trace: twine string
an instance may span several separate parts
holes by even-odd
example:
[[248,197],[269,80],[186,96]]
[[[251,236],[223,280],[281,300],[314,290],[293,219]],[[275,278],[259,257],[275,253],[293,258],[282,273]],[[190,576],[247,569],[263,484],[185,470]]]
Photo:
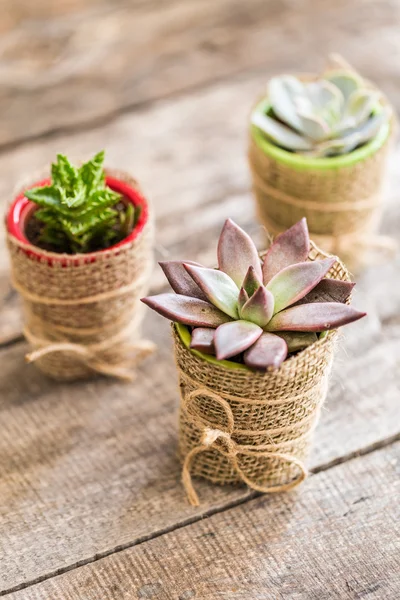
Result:
[[[184,459],[182,470],[182,481],[189,501],[192,506],[200,506],[199,498],[193,484],[191,473],[192,462],[196,456],[212,447],[222,454],[227,457],[240,479],[252,489],[264,493],[273,493],[286,491],[292,489],[301,483],[307,477],[307,469],[301,461],[292,455],[270,450],[270,445],[251,446],[238,444],[232,437],[235,432],[234,416],[230,405],[224,397],[201,385],[186,395],[182,394],[182,405],[188,419],[201,433],[200,444],[191,449]],[[265,457],[282,461],[298,468],[298,474],[296,478],[286,483],[270,486],[260,485],[249,477],[240,466],[238,458],[239,455],[248,456]],[[227,421],[226,430],[213,427],[212,424],[206,425],[193,410],[193,403],[199,396],[205,396],[216,402],[223,410]],[[181,376],[193,383],[195,382],[181,371]],[[240,398],[243,403],[246,398]],[[218,443],[219,439],[223,443]]]
[[[398,245],[394,239],[387,235],[377,234],[370,231],[369,222],[373,223],[381,205],[381,193],[376,193],[360,200],[356,199],[339,202],[325,202],[321,197],[317,202],[297,197],[281,190],[274,186],[269,184],[261,174],[262,168],[259,162],[259,151],[254,141],[251,140],[249,151],[249,163],[253,181],[253,187],[259,189],[261,193],[274,199],[281,203],[301,209],[323,214],[332,214],[333,221],[348,211],[354,213],[361,211],[372,211],[368,224],[352,232],[335,231],[330,234],[323,234],[313,233],[314,241],[335,254],[346,253],[362,256],[365,250],[371,250],[373,254],[381,255],[382,259],[393,259],[397,253]],[[283,226],[279,227],[264,211],[260,217],[274,234],[279,233],[287,227]],[[370,257],[364,259],[364,262],[371,262]],[[376,258],[375,262],[380,263],[380,259]]]

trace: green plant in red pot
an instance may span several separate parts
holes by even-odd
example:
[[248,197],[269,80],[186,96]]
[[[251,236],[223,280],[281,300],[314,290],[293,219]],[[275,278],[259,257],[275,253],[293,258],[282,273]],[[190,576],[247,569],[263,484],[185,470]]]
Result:
[[191,483],[190,472],[220,483],[243,480],[256,490],[269,491],[288,489],[305,477],[304,459],[310,446],[310,437],[326,392],[327,378],[331,367],[337,328],[357,320],[366,315],[349,306],[352,284],[345,268],[337,258],[325,255],[310,242],[306,223],[304,219],[277,238],[261,258],[249,236],[231,220],[226,221],[218,243],[218,269],[209,269],[195,263],[175,261],[160,263],[174,292],[143,298],[146,304],[175,323],[173,330],[182,401],[181,408],[180,446],[184,464],[183,476],[190,500],[195,504],[198,500]]
[[33,349],[27,359],[35,362],[42,371],[55,378],[69,380],[88,376],[96,372],[128,379],[132,377],[132,365],[153,348],[150,343],[139,339],[139,324],[138,299],[147,286],[152,260],[152,228],[148,203],[140,191],[135,180],[126,173],[103,169],[104,152],[100,152],[92,159],[78,167],[73,166],[65,156],[59,154],[51,169],[51,177],[30,186],[19,194],[10,207],[6,221],[14,284],[23,297],[25,321],[24,332]]

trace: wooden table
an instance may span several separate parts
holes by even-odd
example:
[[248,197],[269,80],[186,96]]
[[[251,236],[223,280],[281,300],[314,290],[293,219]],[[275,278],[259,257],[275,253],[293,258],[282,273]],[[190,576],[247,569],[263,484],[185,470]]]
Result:
[[[105,378],[72,385],[55,384],[23,361],[27,347],[22,338],[18,299],[10,287],[4,238],[0,248],[0,594],[12,600],[170,600],[299,600],[364,599],[397,600],[400,596],[399,516],[400,481],[400,261],[392,261],[367,269],[359,279],[356,304],[369,311],[369,318],[346,328],[311,459],[312,474],[301,488],[286,494],[262,496],[243,487],[221,488],[198,482],[202,507],[189,507],[180,484],[180,466],[176,455],[178,398],[168,323],[149,311],[144,332],[159,345],[158,353],[139,368],[137,382],[128,386]],[[17,183],[51,161],[59,150],[78,160],[105,146],[108,164],[132,171],[152,199],[157,217],[157,256],[170,259],[182,257],[213,265],[218,232],[229,215],[264,244],[264,234],[254,217],[246,155],[246,122],[250,107],[272,73],[284,70],[319,68],[327,51],[340,51],[368,76],[374,79],[400,109],[400,2],[363,0],[247,0],[170,0],[35,0],[0,1],[0,146],[1,196],[4,209]],[[383,230],[400,241],[399,151],[391,163]],[[155,269],[152,290],[160,289],[163,280]]]

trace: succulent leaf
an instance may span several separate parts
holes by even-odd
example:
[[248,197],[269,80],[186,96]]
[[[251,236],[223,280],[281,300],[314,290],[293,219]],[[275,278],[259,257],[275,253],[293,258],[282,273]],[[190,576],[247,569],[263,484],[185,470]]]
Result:
[[274,308],[274,297],[265,287],[261,286],[257,290],[244,305],[240,311],[240,315],[242,319],[255,323],[261,327],[264,327],[270,320],[273,314]]
[[265,256],[263,266],[263,281],[265,286],[279,271],[288,266],[305,261],[308,256],[310,248],[310,243],[306,219],[304,218],[286,231],[277,236],[269,248]]
[[215,333],[214,340],[217,360],[221,360],[235,356],[246,350],[261,336],[263,332],[262,328],[255,324],[242,320],[238,320],[218,326]]
[[219,309],[234,319],[239,318],[238,309],[238,301],[239,289],[230,277],[225,273],[219,270],[201,267],[197,267],[184,262],[184,267],[206,296],[211,303]]
[[284,76],[271,78],[268,87],[268,95],[271,101],[275,113],[281,121],[288,124],[291,128],[301,131],[301,121],[298,116],[295,105],[298,98],[302,98],[305,94],[304,89],[304,84],[294,76],[290,75],[282,75]]
[[295,132],[285,125],[277,121],[268,115],[258,112],[254,112],[251,119],[252,124],[263,132],[272,141],[278,146],[291,149],[295,151],[309,151],[313,149],[313,144]]
[[247,366],[256,369],[264,370],[270,367],[276,368],[280,366],[287,356],[288,350],[287,345],[284,339],[274,334],[270,333],[264,332],[258,339],[244,354],[244,361]]
[[316,332],[295,332],[276,332],[275,335],[279,336],[286,342],[289,353],[297,352],[313,344],[318,340]]
[[338,327],[352,322],[364,317],[367,313],[360,312],[345,304],[327,302],[329,303],[305,304],[292,307],[275,314],[266,327],[267,331],[296,331],[319,332],[334,329]]
[[261,279],[261,265],[257,250],[250,236],[237,225],[231,219],[227,219],[221,232],[218,244],[218,257],[219,269],[230,277],[234,281],[239,289],[242,285],[246,274],[250,266],[253,267],[258,278]]
[[335,280],[336,279],[322,279],[310,292],[296,303],[296,305],[300,304],[324,302],[336,302],[345,303],[349,298],[353,289],[355,284],[351,282]]
[[253,266],[250,266],[247,272],[243,282],[243,287],[249,297],[251,297],[262,284],[262,277],[259,278]]
[[[178,294],[189,296],[205,300],[207,300],[207,298],[200,288],[186,270],[183,261],[163,261],[159,263],[172,289]],[[185,264],[202,267],[201,264],[190,261],[185,261]]]
[[274,276],[272,280],[267,284],[267,288],[273,295],[275,302],[274,313],[278,313],[284,309],[302,298],[316,286],[326,274],[336,261],[334,257],[327,259],[304,263],[298,263],[287,267]]
[[196,298],[184,296],[173,293],[165,293],[140,299],[148,306],[163,316],[173,321],[177,321],[186,325],[204,327],[216,327],[230,320],[228,316],[214,306],[202,300]]
[[342,94],[345,102],[348,100],[351,95],[363,85],[361,78],[352,72],[348,71],[340,70],[332,70],[334,71],[329,71],[324,74],[324,79],[330,82],[338,88]]
[[198,327],[192,330],[190,348],[197,350],[203,353],[213,355],[215,351],[214,341],[215,329],[209,328]]

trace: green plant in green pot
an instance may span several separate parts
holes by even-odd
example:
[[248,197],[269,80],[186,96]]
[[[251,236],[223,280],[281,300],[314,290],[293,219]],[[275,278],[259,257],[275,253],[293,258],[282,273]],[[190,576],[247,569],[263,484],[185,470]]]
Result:
[[242,480],[255,489],[270,491],[288,489],[303,479],[305,474],[304,459],[310,446],[310,437],[326,392],[327,379],[331,366],[337,329],[366,315],[349,306],[353,286],[344,267],[337,258],[325,255],[310,242],[306,223],[303,219],[275,240],[268,250],[260,257],[250,237],[230,219],[226,221],[218,243],[218,269],[209,269],[195,263],[175,261],[160,263],[174,292],[141,299],[150,307],[174,322],[173,331],[181,394],[180,444],[184,465],[183,476],[191,503],[198,501],[191,483],[191,472],[222,484]]
[[249,160],[253,178],[253,186],[260,218],[269,229],[277,232],[282,231],[305,215],[313,237],[324,249],[343,255],[352,266],[361,264],[368,248],[380,241],[372,236],[379,224],[380,198],[392,125],[392,110],[382,93],[347,65],[333,65],[318,76],[305,76],[283,75],[272,78],[267,87],[267,93],[256,105],[251,115]]

